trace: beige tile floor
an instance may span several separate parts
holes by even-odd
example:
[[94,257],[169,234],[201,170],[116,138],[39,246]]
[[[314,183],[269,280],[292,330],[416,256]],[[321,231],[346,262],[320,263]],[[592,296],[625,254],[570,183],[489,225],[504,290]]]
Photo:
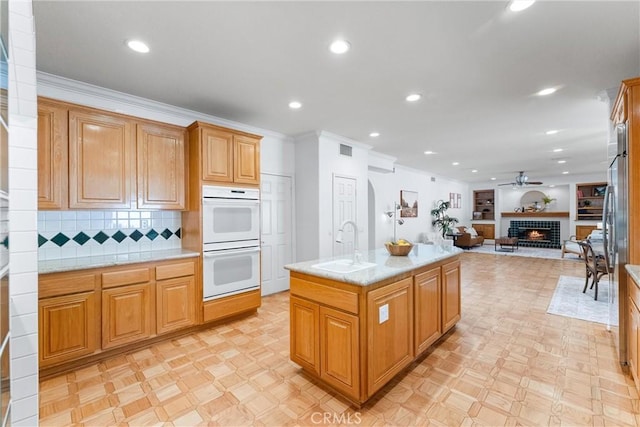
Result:
[[535,426],[539,425],[570,426],[639,425],[640,405],[633,383],[619,368],[610,334],[603,325],[545,313],[560,274],[582,276],[584,267],[581,262],[467,253],[463,254],[462,319],[452,333],[358,410],[349,406],[344,400],[317,385],[289,360],[288,317],[288,292],[266,297],[257,315],[158,345],[40,382],[40,425],[56,426],[78,424],[93,426],[112,425],[221,426],[348,425]]

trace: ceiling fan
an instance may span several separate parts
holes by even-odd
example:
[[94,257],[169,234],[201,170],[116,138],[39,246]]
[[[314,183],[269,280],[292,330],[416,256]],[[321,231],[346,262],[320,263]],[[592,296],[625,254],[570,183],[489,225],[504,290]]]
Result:
[[543,183],[539,181],[529,181],[529,180],[528,176],[524,174],[524,171],[520,171],[518,176],[515,177],[515,181],[510,183],[498,184],[499,186],[510,185],[516,187],[523,187],[529,185],[542,185]]

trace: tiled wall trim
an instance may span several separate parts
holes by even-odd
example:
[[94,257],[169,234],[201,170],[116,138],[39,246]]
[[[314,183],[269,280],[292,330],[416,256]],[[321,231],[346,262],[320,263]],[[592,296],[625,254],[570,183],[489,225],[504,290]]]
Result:
[[38,260],[45,260],[76,257],[181,248],[181,212],[169,211],[137,212],[105,210],[107,211],[38,211]]

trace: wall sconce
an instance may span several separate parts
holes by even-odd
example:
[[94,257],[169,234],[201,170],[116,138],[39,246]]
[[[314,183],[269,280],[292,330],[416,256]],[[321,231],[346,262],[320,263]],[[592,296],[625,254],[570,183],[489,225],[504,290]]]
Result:
[[393,218],[393,223],[394,227],[393,234],[394,243],[395,242],[397,238],[397,225],[402,225],[404,224],[404,220],[402,218],[398,219],[397,216],[397,212],[401,207],[399,204],[394,202],[394,207],[395,209],[390,211],[386,211],[385,213],[389,218]]

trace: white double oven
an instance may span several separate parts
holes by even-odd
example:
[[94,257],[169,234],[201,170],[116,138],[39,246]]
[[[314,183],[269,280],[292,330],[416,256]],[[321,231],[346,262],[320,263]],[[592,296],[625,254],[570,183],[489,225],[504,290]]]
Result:
[[202,213],[203,257],[203,300],[207,301],[260,288],[260,211],[259,190],[255,188],[245,188],[210,186],[203,186]]

